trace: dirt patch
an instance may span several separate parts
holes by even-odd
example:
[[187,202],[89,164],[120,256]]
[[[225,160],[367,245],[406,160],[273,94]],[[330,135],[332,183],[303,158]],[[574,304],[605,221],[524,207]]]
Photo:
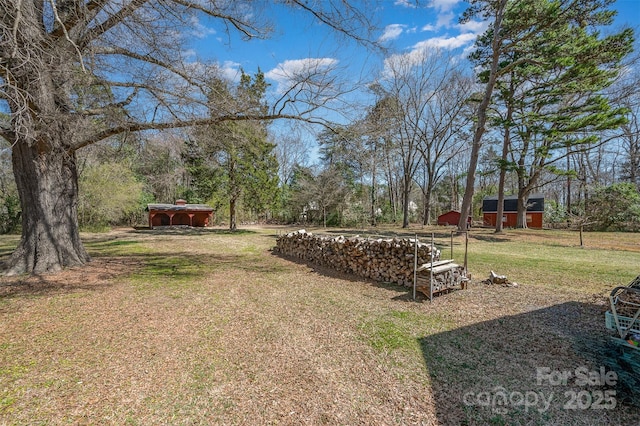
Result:
[[97,258],[83,267],[70,268],[59,273],[53,274],[26,276],[14,276],[10,277],[0,276],[0,298],[5,299],[10,298],[42,296],[83,290],[90,291],[103,291],[112,284],[114,279],[132,273],[140,265],[134,257],[121,257]]
[[[584,390],[573,382],[560,386],[536,383],[536,368],[547,367],[554,371],[573,371],[582,366],[595,371],[603,364],[597,349],[607,337],[602,327],[604,304],[588,295],[578,298],[525,283],[513,288],[472,283],[468,289],[427,301],[412,302],[407,288],[364,280],[272,255],[276,233],[257,229],[253,233],[175,233],[123,232],[104,238],[86,239],[94,261],[85,267],[67,270],[57,275],[0,279],[0,423],[155,424],[636,424],[638,411],[622,403],[613,410],[565,410],[565,392]],[[486,406],[464,396],[494,391],[499,386],[513,393],[539,392],[557,397],[546,412],[518,405]],[[605,389],[594,385],[589,392]]]

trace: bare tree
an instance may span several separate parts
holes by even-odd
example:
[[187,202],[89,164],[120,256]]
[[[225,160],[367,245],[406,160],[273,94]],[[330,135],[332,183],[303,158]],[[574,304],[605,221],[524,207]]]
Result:
[[442,51],[435,49],[424,49],[404,55],[394,55],[386,60],[386,67],[379,84],[388,99],[394,100],[387,103],[388,114],[393,114],[396,127],[393,137],[398,141],[395,145],[402,163],[403,228],[408,226],[410,193],[416,177],[416,172],[423,164],[425,180],[422,190],[426,200],[425,211],[428,217],[431,193],[443,173],[445,163],[458,153],[462,147],[459,137],[465,127],[464,119],[470,114],[462,114],[472,83],[462,75],[457,68],[457,64]]
[[448,164],[456,157],[466,150],[467,145],[464,141],[471,119],[471,114],[467,100],[471,92],[473,82],[457,70],[450,68],[448,60],[443,69],[445,73],[441,82],[435,82],[432,77],[430,81],[441,87],[434,87],[434,96],[429,102],[426,109],[425,126],[419,129],[423,136],[418,147],[424,170],[424,178],[420,185],[424,198],[424,225],[430,224],[433,192],[447,170]]
[[309,148],[305,143],[302,136],[294,131],[288,134],[282,133],[273,136],[272,141],[276,146],[276,154],[279,166],[279,176],[281,184],[287,186],[291,184],[296,167],[307,165]]
[[613,88],[611,96],[614,98],[616,103],[627,109],[627,122],[621,126],[621,134],[617,140],[624,159],[622,165],[620,172],[623,179],[632,183],[640,190],[640,70],[637,69],[640,62],[640,54],[637,53],[627,66],[627,73],[623,74],[620,82]]
[[371,170],[372,179],[371,198],[371,224],[376,225],[376,210],[377,202],[376,179],[378,172],[378,162],[380,162],[382,170],[380,174],[384,176],[386,184],[386,192],[392,220],[395,224],[397,218],[399,194],[398,190],[402,174],[398,166],[400,162],[396,147],[396,138],[397,118],[395,100],[387,94],[381,85],[375,84],[370,87],[377,98],[376,103],[372,107],[364,121],[364,127],[363,132],[367,135],[370,149],[372,154],[371,159],[372,163]]
[[[212,20],[228,31],[238,33],[245,39],[264,38],[272,32],[274,26],[259,13],[269,4],[262,1],[116,0],[0,0],[0,110],[9,113],[10,121],[0,123],[0,135],[11,144],[13,167],[22,207],[22,237],[8,264],[7,274],[58,271],[66,266],[81,265],[90,260],[79,236],[77,221],[78,186],[76,150],[121,133],[193,126],[225,121],[288,118],[317,121],[317,112],[339,97],[338,79],[331,72],[336,63],[318,59],[292,75],[284,75],[287,83],[278,93],[267,112],[258,116],[242,103],[220,96],[219,102],[209,102],[208,81],[220,72],[215,67],[189,61],[186,54],[193,21],[203,17]],[[309,3],[296,0],[289,0],[286,5],[333,29],[338,34],[365,43],[370,24],[362,9],[340,0]]]

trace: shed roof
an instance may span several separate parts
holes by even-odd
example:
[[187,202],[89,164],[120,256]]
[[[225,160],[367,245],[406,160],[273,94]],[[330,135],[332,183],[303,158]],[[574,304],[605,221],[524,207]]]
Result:
[[[544,212],[544,196],[541,194],[531,194],[528,199],[527,208],[527,212]],[[497,212],[498,196],[488,196],[483,199],[482,208],[483,212]],[[517,211],[517,195],[504,196],[504,212],[513,212]]]
[[443,216],[448,215],[452,213],[454,214],[458,214],[459,216],[460,212],[455,210],[451,210],[449,211],[444,213],[439,216]]
[[198,211],[211,212],[215,209],[207,205],[203,204],[182,204],[178,205],[174,204],[148,204],[146,210],[149,211]]

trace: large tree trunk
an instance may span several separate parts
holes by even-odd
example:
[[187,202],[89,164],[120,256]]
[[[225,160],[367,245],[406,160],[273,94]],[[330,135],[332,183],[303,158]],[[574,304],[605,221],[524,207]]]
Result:
[[423,193],[425,198],[424,205],[424,210],[423,225],[427,226],[431,224],[430,219],[431,219],[432,201],[432,192],[433,194],[432,183],[433,180],[430,176],[426,189]]
[[[506,177],[508,156],[511,143],[510,140],[510,128],[513,112],[513,107],[511,102],[509,102],[507,112],[506,122],[508,123],[504,130],[503,146],[500,167],[500,171],[498,187],[498,192],[497,211],[495,232],[499,233],[503,232],[504,222],[503,224],[505,189],[504,189]],[[510,81],[510,93],[513,93],[513,78]]]
[[411,189],[411,180],[405,175],[403,179],[403,187],[402,191],[403,195],[403,221],[402,228],[409,228],[409,206],[410,198],[409,200]]
[[468,226],[467,219],[470,216],[475,188],[475,178],[480,151],[482,144],[482,137],[485,131],[485,126],[487,119],[487,111],[491,102],[493,91],[498,77],[501,48],[503,41],[501,37],[501,24],[504,12],[507,4],[507,0],[500,0],[496,5],[496,16],[493,24],[494,30],[492,44],[492,61],[488,80],[485,86],[483,97],[477,109],[477,120],[474,131],[474,135],[471,146],[471,150],[465,189],[461,210],[460,220],[458,224],[458,230],[462,231],[466,230]]
[[37,274],[58,271],[66,267],[81,265],[91,260],[80,240],[77,217],[78,191],[78,180],[73,137],[83,129],[74,124],[75,115],[68,113],[71,109],[67,83],[74,71],[78,71],[75,53],[68,44],[63,44],[54,52],[46,53],[45,43],[53,43],[47,38],[42,25],[42,2],[16,2],[21,17],[19,30],[14,33],[16,43],[15,58],[6,62],[4,92],[12,117],[13,130],[8,140],[11,144],[13,171],[19,195],[22,215],[22,234],[19,244],[6,264],[3,272],[9,275],[26,273]]
[[371,204],[370,219],[370,225],[374,227],[377,226],[376,209],[377,211],[376,205],[377,201],[376,186],[376,146],[374,142],[374,154],[372,157],[371,186],[370,199]]
[[26,273],[36,274],[59,271],[65,267],[81,265],[91,260],[80,240],[77,217],[78,187],[77,171],[74,152],[68,152],[61,148],[55,149],[50,146],[59,146],[63,144],[38,141],[19,141],[13,146],[12,157],[14,174],[20,197],[22,213],[22,238],[8,262],[6,272],[10,275]]
[[528,227],[527,224],[527,207],[529,195],[529,191],[519,191],[518,195],[517,206],[517,222],[516,227],[520,229],[524,229]]
[[229,206],[230,214],[229,221],[230,219],[229,225],[229,229],[233,231],[237,229],[236,210],[236,198],[237,197],[233,196],[230,200]]

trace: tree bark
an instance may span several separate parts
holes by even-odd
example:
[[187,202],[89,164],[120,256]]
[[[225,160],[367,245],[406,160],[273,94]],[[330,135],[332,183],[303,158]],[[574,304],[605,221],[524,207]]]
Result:
[[495,20],[493,24],[494,32],[492,43],[492,61],[488,80],[486,84],[482,99],[477,110],[477,122],[474,131],[465,190],[462,203],[460,220],[458,224],[458,230],[463,231],[467,229],[467,219],[471,212],[475,187],[475,178],[480,151],[487,118],[487,111],[491,102],[493,92],[498,76],[502,42],[501,33],[501,27],[503,15],[507,4],[507,0],[501,0],[496,6],[496,13]]
[[504,222],[503,224],[505,191],[504,189],[506,177],[508,155],[511,144],[510,133],[510,128],[512,119],[513,111],[512,95],[514,90],[513,83],[513,79],[510,80],[509,98],[509,102],[507,107],[506,124],[504,131],[503,146],[500,167],[500,171],[498,187],[498,192],[497,211],[495,232],[499,233],[503,232]]
[[520,229],[525,229],[528,227],[526,218],[527,216],[527,207],[529,195],[529,191],[519,191],[518,195],[517,206],[517,222],[516,227]]
[[50,147],[55,144],[38,142],[34,143],[19,142],[13,146],[12,156],[14,175],[20,196],[22,215],[22,238],[7,264],[6,274],[11,275],[27,273],[37,274],[58,271],[66,267],[82,265],[91,260],[80,239],[77,218],[78,188],[78,179],[74,153]]
[[426,189],[423,193],[425,199],[424,204],[424,210],[423,225],[427,226],[431,224],[430,219],[431,219],[432,201],[433,186],[432,181],[433,181],[431,177],[428,177],[429,181],[427,184]]
[[403,221],[402,228],[408,228],[409,224],[409,204],[410,198],[409,200],[411,189],[411,179],[406,173],[403,179],[403,187],[402,191],[403,199]]
[[370,194],[371,198],[370,200],[371,204],[370,219],[370,225],[374,227],[377,226],[376,209],[377,198],[376,177],[377,151],[375,141],[373,147],[372,163],[371,174],[371,189]]
[[229,229],[233,231],[237,229],[236,210],[236,198],[234,195],[230,200],[229,206],[230,210],[230,216],[229,218],[230,222]]
[[[78,194],[78,178],[73,136],[83,128],[70,113],[72,109],[66,86],[68,80],[77,64],[74,50],[67,44],[60,45],[55,52],[45,53],[43,46],[48,43],[54,44],[47,36],[42,25],[43,11],[36,2],[17,2],[15,11],[7,12],[7,18],[14,18],[17,30],[9,41],[15,43],[11,60],[5,62],[2,71],[3,92],[11,113],[12,132],[8,140],[11,145],[13,173],[19,195],[22,214],[22,235],[17,247],[4,266],[3,272],[8,275],[25,274],[39,274],[59,271],[67,267],[82,265],[91,260],[80,239],[77,216]],[[7,55],[8,44],[4,44],[0,50],[0,56]]]

